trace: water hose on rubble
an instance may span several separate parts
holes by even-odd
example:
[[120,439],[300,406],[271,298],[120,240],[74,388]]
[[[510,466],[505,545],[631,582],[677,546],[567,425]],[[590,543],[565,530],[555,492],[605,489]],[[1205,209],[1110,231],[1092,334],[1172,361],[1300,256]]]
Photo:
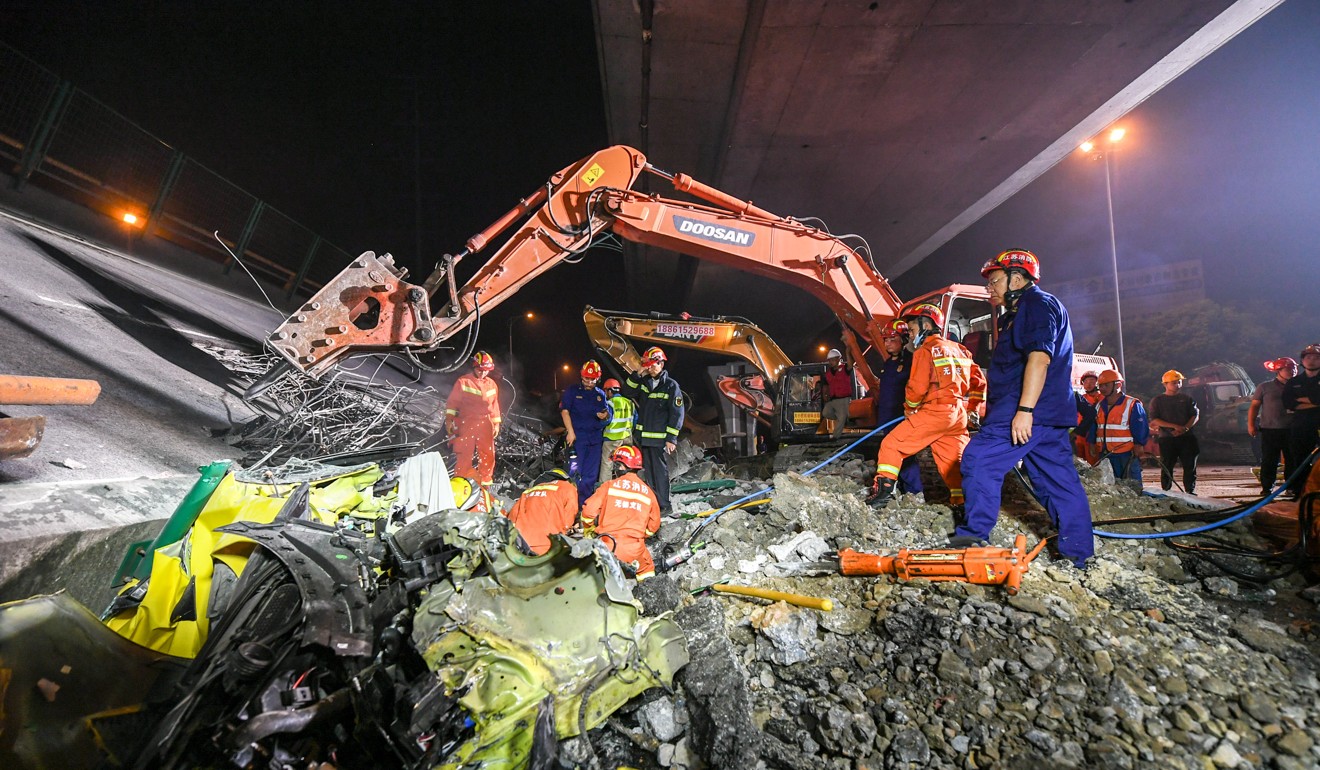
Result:
[[[771,491],[775,488],[771,485],[750,493],[717,509],[695,528],[682,547],[679,552],[695,552],[693,545],[701,531],[725,513],[738,507],[745,503]],[[902,421],[906,417],[899,417],[891,421],[877,427],[802,474],[804,476],[810,476],[819,470],[832,463],[857,446],[868,440],[873,436],[886,430]]]
[[1180,531],[1138,534],[1128,534],[1105,531],[1093,528],[1093,533],[1098,536],[1115,539],[1162,539],[1197,534],[1228,525],[1236,522],[1255,512],[1272,501],[1298,479],[1300,475],[1320,454],[1320,447],[1317,447],[1294,471],[1293,475],[1277,488],[1254,503],[1248,505],[1242,510],[1216,522]]

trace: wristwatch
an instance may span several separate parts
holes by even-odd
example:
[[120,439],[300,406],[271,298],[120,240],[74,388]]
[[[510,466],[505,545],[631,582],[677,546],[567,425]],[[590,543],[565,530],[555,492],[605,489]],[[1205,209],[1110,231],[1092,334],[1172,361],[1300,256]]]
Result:
[[1016,408],[1018,412],[1028,413],[1029,414],[1034,412],[1034,408],[1020,405]]

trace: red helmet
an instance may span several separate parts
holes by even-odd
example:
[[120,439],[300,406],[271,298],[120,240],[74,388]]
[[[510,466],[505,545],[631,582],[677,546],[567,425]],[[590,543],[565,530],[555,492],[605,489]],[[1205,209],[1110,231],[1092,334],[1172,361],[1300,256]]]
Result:
[[485,351],[479,351],[474,354],[472,361],[472,365],[475,370],[485,372],[489,372],[493,370],[494,366],[493,358]]
[[1289,357],[1282,357],[1271,361],[1264,362],[1264,366],[1268,371],[1275,372],[1286,369],[1296,374],[1298,367],[1298,363],[1293,359]]
[[1038,282],[1041,274],[1039,260],[1035,254],[1025,249],[1008,249],[986,262],[981,271],[983,277],[988,278],[989,274],[995,270],[1007,270],[1013,268],[1019,269],[1026,273],[1031,280]]
[[649,347],[642,355],[642,363],[648,365],[657,361],[663,363],[667,361],[667,357],[663,351],[658,347]]
[[927,303],[923,303],[904,313],[904,318],[918,318],[922,317],[930,319],[936,326],[937,328],[942,330],[944,326],[944,317],[940,308],[935,305]]
[[602,372],[600,364],[593,360],[589,360],[581,367],[581,377],[585,380],[596,380],[600,379]]
[[640,470],[643,465],[642,453],[638,447],[631,445],[621,445],[612,452],[610,459],[615,462],[619,463],[632,470]]
[[602,385],[603,390],[621,390],[621,383],[616,379],[611,378],[606,380]]
[[1079,381],[1084,380],[1088,378],[1094,378],[1098,380],[1100,376],[1098,373],[1092,370],[1084,373],[1080,376]]
[[881,327],[880,335],[884,339],[901,338],[909,335],[910,331],[907,323],[899,318],[895,318]]
[[1300,357],[1304,358],[1307,354],[1320,354],[1320,344],[1310,344],[1301,351]]

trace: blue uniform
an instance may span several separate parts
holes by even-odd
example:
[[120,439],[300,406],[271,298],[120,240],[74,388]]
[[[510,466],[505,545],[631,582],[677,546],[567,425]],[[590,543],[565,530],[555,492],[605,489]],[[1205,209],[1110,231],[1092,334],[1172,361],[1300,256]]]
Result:
[[[575,438],[576,463],[570,469],[570,474],[575,479],[579,493],[579,505],[584,504],[594,491],[599,474],[600,458],[604,430],[611,420],[613,412],[608,397],[600,387],[587,388],[579,384],[566,389],[561,396],[560,409],[568,411]],[[608,415],[603,419],[597,416],[600,411]]]
[[[904,415],[905,390],[911,370],[912,354],[904,348],[897,357],[887,359],[880,364],[877,370],[879,383],[874,394],[878,420],[877,425],[881,425]],[[902,493],[922,494],[924,490],[922,484],[919,461],[914,457],[907,457],[901,465],[898,475],[898,491]]]
[[[999,337],[989,366],[987,412],[980,431],[973,436],[962,457],[967,522],[957,527],[956,534],[987,539],[998,518],[1003,478],[1021,460],[1039,498],[1044,504],[1059,533],[1058,552],[1079,564],[1094,554],[1089,505],[1074,464],[1069,429],[1077,425],[1077,409],[1071,386],[1073,343],[1068,314],[1056,298],[1033,285],[1022,292],[1015,309],[999,318]],[[1028,355],[1038,350],[1051,356],[1042,390],[1034,410],[1032,436],[1024,445],[1012,444],[1011,422],[1017,412]]]

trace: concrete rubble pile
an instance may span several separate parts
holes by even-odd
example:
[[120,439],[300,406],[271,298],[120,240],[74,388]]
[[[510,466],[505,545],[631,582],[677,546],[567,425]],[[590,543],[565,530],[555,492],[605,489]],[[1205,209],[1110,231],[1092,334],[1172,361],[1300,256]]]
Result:
[[[1320,766],[1320,641],[1313,626],[1317,608],[1298,597],[1302,579],[1280,580],[1266,592],[1238,582],[1193,557],[1184,562],[1159,540],[1102,541],[1091,569],[1081,572],[1043,552],[1033,563],[1019,594],[957,582],[890,582],[887,578],[777,577],[776,563],[812,562],[842,547],[874,552],[943,546],[952,522],[949,508],[906,496],[877,513],[862,501],[871,463],[860,459],[833,465],[811,478],[792,472],[775,474],[772,503],[759,509],[731,510],[703,533],[709,543],[683,566],[639,585],[634,593],[652,614],[670,609],[688,637],[690,664],[679,673],[672,694],[652,690],[590,735],[604,767],[615,763],[678,768],[990,768],[1035,767],[1306,768]],[[1083,475],[1096,520],[1170,512],[1170,500],[1141,496],[1091,469]],[[1035,540],[1048,530],[1047,516],[1006,483],[1006,513],[993,535],[992,545],[1009,545],[1019,530]],[[723,595],[691,595],[714,583],[746,584],[834,600],[831,613]],[[707,499],[676,497],[679,514],[695,514],[759,489],[765,481],[744,481]],[[659,557],[684,540],[697,521],[667,521],[653,547]],[[570,740],[560,750],[564,767],[583,761]],[[1128,532],[1155,531],[1150,525],[1125,525]],[[1315,587],[1302,594],[1320,602]]]

